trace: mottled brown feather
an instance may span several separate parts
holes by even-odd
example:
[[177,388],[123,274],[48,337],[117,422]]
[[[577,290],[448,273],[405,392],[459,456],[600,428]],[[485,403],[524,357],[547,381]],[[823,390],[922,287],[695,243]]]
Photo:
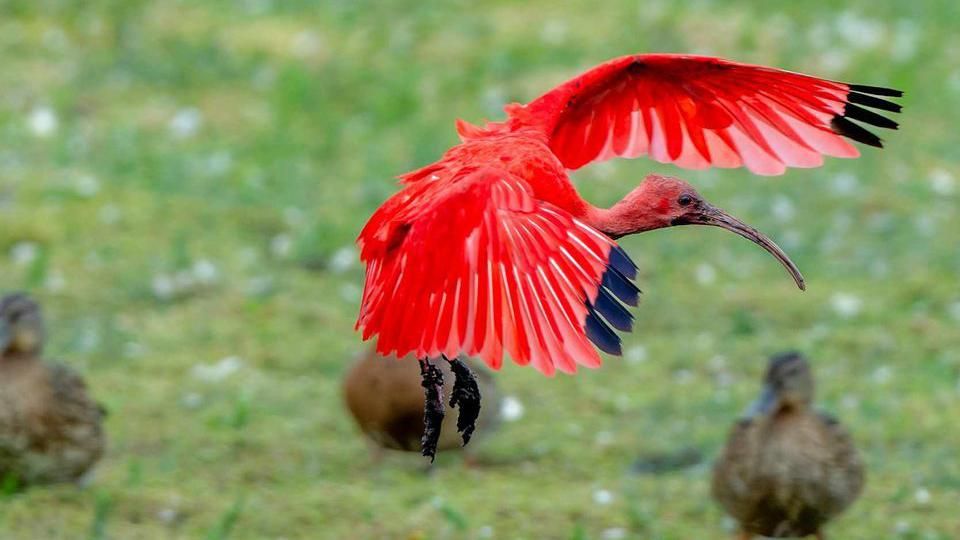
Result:
[[712,491],[714,498],[739,523],[744,538],[754,535],[779,538],[802,537],[821,533],[824,524],[847,508],[860,495],[864,482],[864,467],[850,436],[836,420],[805,405],[793,402],[771,414],[742,419],[732,428],[726,445],[714,468]]
[[79,481],[104,454],[105,438],[102,426],[103,410],[88,394],[84,382],[74,371],[63,365],[45,362],[41,356],[43,341],[43,323],[39,306],[25,294],[17,293],[0,298],[0,335],[3,339],[0,348],[0,480],[22,486],[33,484]]
[[102,427],[103,409],[87,395],[85,385],[78,375],[65,366],[43,362],[37,357],[0,358],[0,477],[12,477],[20,485],[77,481],[102,457],[105,446],[105,438]]

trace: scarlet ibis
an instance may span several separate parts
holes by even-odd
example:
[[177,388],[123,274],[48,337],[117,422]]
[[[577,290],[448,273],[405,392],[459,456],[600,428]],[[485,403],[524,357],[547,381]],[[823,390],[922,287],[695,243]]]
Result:
[[22,485],[81,481],[103,455],[105,448],[105,438],[102,426],[104,411],[88,394],[83,380],[65,365],[44,363],[40,355],[44,339],[44,327],[39,305],[21,292],[0,298],[0,478]]
[[506,121],[472,125],[459,119],[456,125],[461,143],[449,149],[439,161],[400,176],[403,187],[374,213],[359,235],[360,258],[366,263],[366,278],[357,325],[365,340],[378,334],[377,351],[420,358],[428,392],[436,399],[439,375],[430,369],[428,357],[480,356],[493,370],[501,366],[504,348],[518,365],[531,364],[546,375],[601,365],[596,347],[615,356],[622,350],[615,330],[630,331],[633,318],[622,304],[637,305],[636,266],[614,240],[623,236],[678,225],[708,225],[727,229],[760,245],[782,263],[802,290],[804,279],[787,255],[768,237],[704,200],[690,184],[676,178],[650,175],[610,209],[598,208],[581,198],[566,172],[602,159],[648,155],[658,161],[692,169],[744,166],[756,174],[778,175],[788,167],[819,167],[824,155],[851,158],[859,153],[845,138],[881,148],[881,139],[858,123],[895,130],[898,124],[875,111],[900,112],[901,106],[887,99],[903,93],[889,88],[841,83],[786,71],[703,56],[646,54],[620,57],[589,70],[528,103],[506,105]]
[[744,417],[733,426],[725,448],[714,468],[712,491],[714,497],[740,524],[740,539],[748,540],[757,534],[766,537],[805,537],[811,535],[824,539],[823,525],[851,505],[859,495],[864,483],[864,466],[849,435],[836,419],[812,407],[814,383],[809,363],[801,354],[790,352],[776,355],[770,359],[761,395]]

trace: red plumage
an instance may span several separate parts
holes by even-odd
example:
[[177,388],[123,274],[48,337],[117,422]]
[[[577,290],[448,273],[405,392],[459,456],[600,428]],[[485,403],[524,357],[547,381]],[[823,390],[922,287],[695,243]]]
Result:
[[357,238],[367,273],[358,323],[365,339],[378,335],[378,353],[430,357],[463,353],[482,357],[494,370],[500,367],[504,348],[518,364],[530,363],[546,374],[575,371],[576,365],[599,366],[600,358],[591,341],[606,352],[619,353],[619,340],[609,326],[628,331],[631,318],[619,303],[635,303],[634,267],[612,239],[627,234],[682,223],[673,202],[672,184],[655,185],[609,210],[595,208],[581,198],[565,172],[604,158],[648,155],[658,161],[689,168],[744,166],[757,174],[781,174],[788,167],[811,167],[821,165],[823,156],[856,157],[858,152],[844,137],[880,147],[880,139],[850,119],[892,129],[897,124],[863,107],[898,112],[900,106],[877,96],[897,96],[899,91],[834,82],[790,72],[706,57],[658,54],[626,56],[601,65],[565,83],[526,105],[506,106],[507,120],[480,127],[457,121],[461,142],[435,163],[401,176],[404,187],[375,212]]

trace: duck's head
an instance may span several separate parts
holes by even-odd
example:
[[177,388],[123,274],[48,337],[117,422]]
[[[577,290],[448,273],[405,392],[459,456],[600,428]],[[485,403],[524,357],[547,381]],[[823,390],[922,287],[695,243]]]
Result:
[[4,296],[0,301],[0,356],[4,357],[13,355],[36,354],[41,350],[44,339],[44,325],[39,305],[24,293],[14,293]]
[[784,410],[793,409],[804,409],[810,406],[813,398],[814,388],[813,378],[809,364],[805,358],[798,352],[786,352],[774,355],[770,359],[764,381],[764,387],[759,397],[751,406],[748,412],[748,416],[768,416]]

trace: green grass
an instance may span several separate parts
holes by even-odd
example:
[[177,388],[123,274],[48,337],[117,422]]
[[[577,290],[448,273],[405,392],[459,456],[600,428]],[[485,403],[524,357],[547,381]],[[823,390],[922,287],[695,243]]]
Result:
[[[960,287],[960,139],[960,45],[955,4],[946,0],[829,2],[627,2],[551,2],[283,1],[4,1],[0,13],[0,289],[30,289],[45,305],[51,338],[47,353],[82,370],[109,411],[110,450],[91,486],[36,489],[0,497],[0,536],[7,538],[605,538],[716,538],[724,535],[722,514],[708,499],[708,467],[658,476],[633,476],[628,469],[638,455],[694,446],[713,456],[733,420],[755,393],[767,353],[799,347],[814,359],[821,405],[843,418],[865,454],[870,476],[862,500],[830,528],[835,538],[956,539],[960,501]],[[888,149],[767,180],[739,171],[682,172],[644,160],[603,164],[575,174],[585,197],[599,205],[614,202],[650,171],[669,171],[694,181],[706,197],[781,241],[806,274],[810,290],[800,294],[775,262],[748,243],[717,230],[681,228],[623,240],[642,268],[638,329],[624,343],[635,361],[609,359],[601,370],[546,379],[530,369],[504,368],[499,385],[524,403],[527,415],[476,444],[487,467],[465,469],[458,455],[440,455],[435,474],[426,476],[417,457],[393,456],[376,466],[340,406],[339,375],[361,344],[353,329],[362,274],[350,247],[365,218],[396,188],[392,176],[431,161],[455,141],[453,119],[499,118],[503,101],[524,101],[608,57],[639,51],[683,51],[713,54],[907,90],[901,131],[887,135]],[[206,382],[195,367],[227,359],[237,370],[218,382]],[[593,501],[601,489],[611,494],[609,505]],[[843,317],[836,305],[860,308]]]

